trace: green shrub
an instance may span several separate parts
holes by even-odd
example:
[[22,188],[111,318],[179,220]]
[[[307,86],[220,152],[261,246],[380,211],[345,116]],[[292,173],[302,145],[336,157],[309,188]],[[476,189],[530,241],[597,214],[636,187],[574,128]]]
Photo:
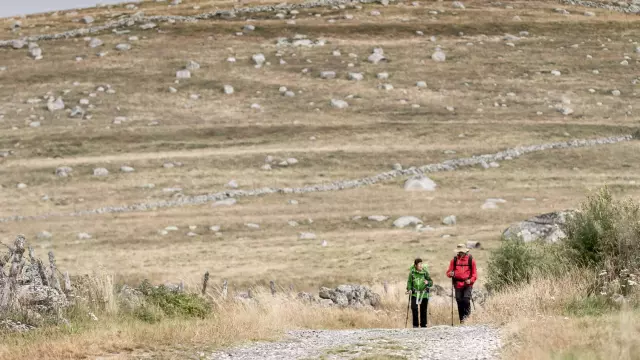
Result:
[[[630,277],[636,276],[640,268],[640,206],[631,199],[623,202],[614,200],[609,190],[606,186],[596,194],[588,198],[577,215],[568,220],[564,230],[568,237],[564,243],[572,260],[579,265],[599,272],[603,271],[598,281],[609,283],[616,281],[624,285]],[[629,286],[622,286],[621,290],[624,295],[629,291]]]
[[520,239],[503,239],[500,248],[492,252],[488,262],[488,277],[487,288],[492,291],[500,291],[508,287],[524,283],[529,283],[536,275],[559,275],[566,268],[566,263],[563,259],[563,253],[561,245],[550,244],[546,244],[539,242],[533,242],[527,243]]
[[149,322],[156,322],[165,317],[196,317],[203,318],[211,312],[211,306],[202,298],[196,294],[174,291],[162,285],[157,287],[152,286],[146,279],[138,288],[145,297],[145,305],[135,311],[135,315],[142,320]]

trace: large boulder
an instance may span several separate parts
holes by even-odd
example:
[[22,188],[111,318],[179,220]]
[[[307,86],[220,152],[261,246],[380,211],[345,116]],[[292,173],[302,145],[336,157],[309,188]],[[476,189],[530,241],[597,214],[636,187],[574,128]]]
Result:
[[16,299],[20,305],[20,309],[27,309],[35,311],[39,313],[46,313],[55,314],[58,310],[67,306],[68,304],[66,296],[58,290],[52,287],[32,284],[34,285],[20,286],[16,292]]
[[9,254],[0,254],[5,259],[0,265],[0,316],[6,312],[12,312],[24,314],[30,324],[41,323],[45,317],[50,320],[60,320],[61,310],[70,305],[67,296],[72,290],[67,277],[62,285],[55,264],[55,258],[52,252],[49,253],[49,266],[45,265],[41,260],[35,257],[33,249],[28,247],[25,236],[18,235]]
[[357,307],[355,308],[364,307],[376,307],[380,305],[380,295],[375,293],[369,288],[362,285],[350,284],[348,285],[341,285],[334,289],[324,287],[320,288],[319,295],[320,299],[331,300],[335,306],[344,307]]
[[526,242],[530,242],[540,240],[549,243],[555,243],[566,238],[563,228],[569,218],[573,216],[578,212],[575,210],[564,210],[555,212],[547,213],[533,217],[527,220],[513,224],[508,228],[502,234],[505,239],[520,239]]
[[421,176],[407,180],[404,185],[404,189],[408,191],[435,191],[437,185],[434,181],[429,178],[425,176]]

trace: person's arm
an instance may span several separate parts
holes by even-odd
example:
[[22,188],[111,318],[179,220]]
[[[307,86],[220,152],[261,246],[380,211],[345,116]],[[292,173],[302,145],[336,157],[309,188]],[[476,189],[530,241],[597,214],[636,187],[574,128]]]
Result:
[[412,290],[412,275],[410,271],[409,276],[407,282],[407,289],[405,290],[410,291]]
[[475,259],[472,259],[471,277],[470,280],[471,284],[474,284],[477,279],[477,274],[476,263]]
[[447,271],[446,274],[447,277],[451,278],[452,276],[450,274],[453,270],[453,260],[451,260]]
[[428,270],[425,269],[425,279],[427,282],[427,287],[430,288],[433,286],[433,281],[429,274]]

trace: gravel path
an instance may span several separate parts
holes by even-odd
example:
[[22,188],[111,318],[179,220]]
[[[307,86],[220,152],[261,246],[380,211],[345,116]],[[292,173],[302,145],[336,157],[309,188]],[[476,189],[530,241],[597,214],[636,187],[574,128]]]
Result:
[[354,330],[313,330],[291,331],[284,340],[277,342],[261,342],[216,352],[204,357],[209,360],[230,359],[242,360],[319,359],[356,359],[376,355],[381,358],[398,359],[425,359],[462,360],[497,359],[500,346],[499,330],[491,327],[474,325],[475,326],[436,326],[425,329],[376,329]]

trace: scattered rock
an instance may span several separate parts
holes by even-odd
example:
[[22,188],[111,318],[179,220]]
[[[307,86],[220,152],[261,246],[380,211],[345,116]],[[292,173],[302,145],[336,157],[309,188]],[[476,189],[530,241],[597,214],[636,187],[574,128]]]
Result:
[[130,173],[135,172],[135,169],[133,167],[127,166],[122,166],[120,169],[121,172],[126,173]]
[[260,228],[259,224],[252,223],[248,223],[244,225],[247,227],[253,229],[258,229]]
[[404,185],[404,189],[408,191],[435,191],[437,184],[432,180],[425,176],[421,176],[423,177],[418,177],[407,180]]
[[84,16],[82,19],[83,23],[88,24],[92,24],[95,20],[92,16]]
[[333,79],[336,77],[336,73],[333,71],[323,71],[320,73],[320,77],[324,79]]
[[299,233],[299,239],[302,240],[312,240],[316,239],[316,234],[308,232],[303,232]]
[[41,48],[37,47],[32,47],[34,48],[30,48],[29,51],[31,57],[36,60],[40,60],[43,58],[42,53],[43,53]]
[[104,45],[104,42],[101,40],[97,38],[93,38],[89,41],[88,46],[91,48],[96,48],[101,46]]
[[449,215],[442,220],[442,223],[445,225],[451,226],[456,224],[457,222],[456,216],[454,215]]
[[393,226],[397,228],[403,228],[410,225],[414,225],[423,224],[423,221],[416,217],[412,216],[403,216],[393,221]]
[[340,109],[344,109],[348,107],[349,106],[347,102],[343,100],[337,99],[331,99],[331,105],[332,107]]
[[230,95],[234,93],[234,88],[230,85],[224,85],[223,90],[224,93],[228,95]]
[[72,167],[64,166],[62,167],[60,167],[56,168],[55,173],[56,176],[61,177],[68,177],[73,171]]
[[458,1],[454,1],[452,4],[453,8],[461,9],[465,9],[465,7],[463,3]]
[[47,104],[47,106],[48,110],[52,112],[60,110],[64,110],[65,106],[64,102],[61,97],[56,98],[58,99],[53,100],[53,98],[50,98]]
[[200,64],[194,61],[190,60],[189,60],[186,65],[185,68],[186,70],[193,71],[200,69]]
[[257,67],[261,67],[264,64],[266,60],[264,55],[260,53],[252,56],[252,59]]
[[26,45],[24,41],[20,40],[13,40],[11,43],[12,48],[15,49],[20,49],[24,47]]
[[436,49],[436,51],[432,54],[431,59],[437,62],[442,62],[446,61],[446,54],[440,49]]
[[129,44],[124,43],[116,45],[115,49],[122,52],[127,51],[131,49],[131,45]]
[[92,236],[90,234],[86,233],[80,233],[77,235],[77,239],[80,240],[87,240],[92,238]]
[[388,216],[378,215],[371,215],[370,217],[369,215],[367,219],[371,221],[381,222],[385,221],[390,218]]
[[500,203],[506,203],[506,200],[502,199],[497,199],[492,198],[485,200],[485,202],[481,207],[481,209],[486,210],[496,209],[498,208],[497,204]]
[[356,81],[360,81],[364,78],[362,73],[355,73],[351,72],[349,73],[348,74],[348,79],[351,80]]
[[426,88],[427,86],[426,82],[424,81],[418,81],[416,84],[417,87],[422,88]]
[[176,72],[176,78],[179,79],[186,79],[191,78],[191,73],[189,70],[185,69],[184,69]]
[[387,60],[385,56],[384,57],[384,52],[382,48],[374,48],[372,54],[368,57],[368,61],[372,63],[377,64],[381,61],[385,61]]
[[123,116],[117,116],[119,117],[115,117],[112,123],[118,125],[122,124],[122,123],[127,121],[127,118]]
[[97,168],[93,170],[93,176],[107,176],[109,175],[109,171],[105,168]]
[[71,111],[69,115],[72,118],[80,118],[84,117],[85,113],[84,109],[79,106],[75,106]]
[[51,233],[46,231],[42,231],[37,234],[37,239],[40,240],[48,240],[52,238],[53,237]]

